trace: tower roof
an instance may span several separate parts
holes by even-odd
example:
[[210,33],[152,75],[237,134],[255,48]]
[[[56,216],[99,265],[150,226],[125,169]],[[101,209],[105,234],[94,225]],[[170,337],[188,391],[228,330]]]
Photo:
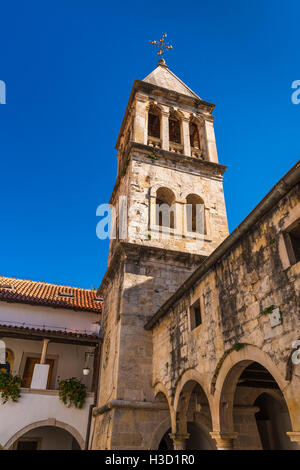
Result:
[[165,63],[163,59],[161,59],[157,67],[147,76],[142,81],[167,89],[198,99],[202,99],[195,93],[183,82],[171,71]]

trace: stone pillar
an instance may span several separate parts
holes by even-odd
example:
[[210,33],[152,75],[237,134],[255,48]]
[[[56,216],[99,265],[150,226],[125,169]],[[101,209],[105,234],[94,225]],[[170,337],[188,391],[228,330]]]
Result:
[[48,344],[50,341],[49,339],[45,338],[44,337],[43,342],[42,352],[41,355],[40,364],[45,364],[47,351]]
[[262,449],[260,436],[258,430],[255,415],[259,411],[259,407],[255,406],[239,405],[234,405],[233,410],[233,420],[238,430],[238,435],[236,443],[236,449],[241,450],[260,450]]
[[213,124],[213,118],[211,115],[210,118],[206,117],[204,122],[205,134],[206,144],[208,156],[208,160],[211,162],[218,163],[218,159],[214,129]]
[[176,201],[175,222],[175,233],[176,237],[181,238],[182,238],[185,233],[186,235],[185,218],[185,212],[184,214],[185,208],[185,201]]
[[210,432],[211,437],[216,441],[216,445],[218,450],[233,450],[233,445],[234,439],[238,438],[237,437],[237,433],[232,433],[222,432],[216,431],[218,432]]
[[145,116],[144,133],[144,144],[147,145],[148,145],[148,128],[149,112],[150,106],[149,102],[147,102],[145,108]]
[[299,448],[300,448],[300,431],[296,431],[292,432],[288,432],[286,433],[289,438],[290,438],[291,442],[296,442]]
[[[184,155],[191,156],[190,136],[189,122],[189,115],[181,118],[181,126],[182,142],[184,149],[183,151]],[[186,115],[189,113],[185,113]]]
[[161,133],[162,149],[168,151],[169,149],[169,109],[165,106],[164,106],[161,112]]
[[190,435],[191,434],[186,434],[173,433],[169,434],[169,435],[172,440],[173,440],[174,450],[185,450],[186,448],[186,440],[189,439]]
[[147,119],[146,120],[147,108],[147,97],[141,94],[137,93],[136,96],[135,106],[134,129],[134,135],[133,140],[143,144],[147,144],[147,130],[145,131]]

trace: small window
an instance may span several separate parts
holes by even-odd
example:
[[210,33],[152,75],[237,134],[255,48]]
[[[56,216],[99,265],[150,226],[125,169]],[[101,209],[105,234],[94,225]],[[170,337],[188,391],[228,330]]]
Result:
[[4,372],[5,373],[12,373],[14,361],[14,354],[10,349],[6,349],[5,354],[5,361],[4,363],[0,363],[0,371]]
[[296,225],[285,234],[286,243],[286,247],[287,249],[290,262],[291,265],[298,263],[300,260],[300,222],[298,221]]
[[39,449],[40,439],[36,438],[38,439],[31,438],[33,439],[21,439],[17,441],[17,450],[27,450],[32,451],[37,450]]
[[61,292],[56,295],[59,297],[64,297],[74,299],[74,295],[71,293],[65,292]]
[[200,303],[200,299],[198,299],[190,308],[190,314],[191,328],[192,330],[199,326],[202,322],[201,311]]
[[293,253],[295,258],[295,262],[299,262],[300,260],[300,222],[294,229],[289,232],[289,236],[290,236]]

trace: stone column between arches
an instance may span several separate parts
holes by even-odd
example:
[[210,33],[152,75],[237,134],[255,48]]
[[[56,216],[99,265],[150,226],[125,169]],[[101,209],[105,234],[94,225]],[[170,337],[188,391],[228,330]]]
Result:
[[186,448],[186,443],[190,436],[188,433],[180,434],[182,433],[170,433],[169,435],[172,440],[173,440],[174,450],[185,450]]

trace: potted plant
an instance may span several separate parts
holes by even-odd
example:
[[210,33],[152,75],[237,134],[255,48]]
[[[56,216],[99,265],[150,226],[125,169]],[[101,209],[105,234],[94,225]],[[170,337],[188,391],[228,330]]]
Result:
[[63,403],[69,407],[73,405],[77,408],[82,408],[83,404],[84,404],[87,392],[86,391],[86,385],[82,383],[77,377],[71,377],[73,378],[66,379],[59,382],[59,396]]
[[20,396],[20,391],[22,380],[18,375],[12,375],[11,373],[7,372],[0,371],[0,390],[2,401],[3,405],[4,404],[10,399],[14,402],[18,401],[18,399]]

